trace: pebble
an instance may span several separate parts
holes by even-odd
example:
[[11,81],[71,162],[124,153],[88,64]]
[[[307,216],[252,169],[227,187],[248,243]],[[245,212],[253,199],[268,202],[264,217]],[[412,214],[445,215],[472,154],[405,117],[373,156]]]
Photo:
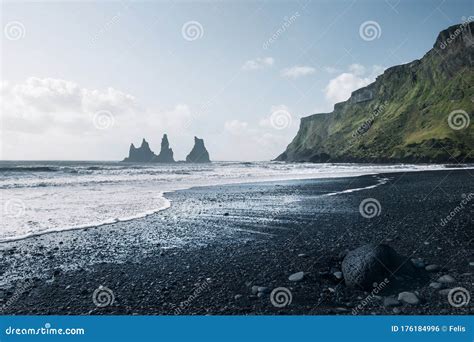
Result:
[[474,262],[469,262],[469,266],[474,267]]
[[455,282],[455,280],[452,276],[448,275],[444,275],[439,278],[438,277],[438,282],[443,283],[451,283]]
[[265,293],[270,292],[268,287],[259,286],[257,290],[258,292]]
[[401,305],[400,301],[397,299],[393,297],[385,297],[383,303],[384,306],[387,307],[397,306]]
[[336,279],[340,280],[344,277],[343,276],[342,272],[338,271],[336,272],[334,272],[333,275],[334,275]]
[[412,264],[417,268],[425,268],[425,264],[423,260],[420,258],[413,258],[415,259],[411,259]]
[[238,300],[243,297],[241,294],[238,294],[233,297],[235,298],[233,299]]
[[425,269],[426,271],[431,272],[435,272],[439,270],[441,268],[437,265],[435,264],[431,264],[425,267]]
[[415,305],[420,303],[420,300],[416,294],[412,292],[401,292],[398,296],[398,300],[406,303]]
[[430,287],[434,289],[441,289],[443,286],[444,285],[438,282],[432,282],[429,284],[429,288]]
[[304,276],[304,272],[300,271],[302,272],[293,273],[295,274],[290,275],[288,279],[289,281],[293,281],[295,282],[303,280]]
[[252,294],[256,295],[258,292],[258,290],[259,286],[254,286],[256,285],[252,286],[251,290]]
[[438,293],[443,296],[447,296],[451,290],[452,289],[443,289],[438,292]]
[[303,253],[299,253],[301,254],[298,254],[298,257],[306,258],[307,256],[307,255]]
[[392,310],[394,314],[400,314],[401,312],[402,311],[398,308],[393,308],[393,310]]

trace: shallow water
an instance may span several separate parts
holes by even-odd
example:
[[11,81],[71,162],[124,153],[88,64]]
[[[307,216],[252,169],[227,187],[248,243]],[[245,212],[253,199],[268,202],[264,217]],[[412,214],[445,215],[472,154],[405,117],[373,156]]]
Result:
[[447,169],[442,165],[369,165],[347,164],[288,164],[276,162],[215,162],[211,164],[132,164],[116,162],[74,162],[46,161],[28,162],[0,161],[0,205],[1,211],[0,234],[0,242],[15,240],[49,232],[94,226],[142,217],[169,207],[171,203],[166,198],[166,192],[197,186],[277,180],[346,177],[385,172],[398,172],[424,170]]

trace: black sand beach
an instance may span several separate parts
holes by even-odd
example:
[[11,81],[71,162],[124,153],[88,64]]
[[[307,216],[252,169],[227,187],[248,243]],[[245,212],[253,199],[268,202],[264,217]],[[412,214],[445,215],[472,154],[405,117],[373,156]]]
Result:
[[[472,313],[472,302],[467,306],[456,308],[448,303],[446,291],[441,293],[428,285],[442,275],[450,275],[456,280],[443,288],[463,287],[471,291],[473,280],[473,203],[469,202],[460,210],[455,210],[464,198],[473,191],[473,169],[451,171],[415,172],[333,179],[275,182],[195,188],[165,195],[173,202],[171,208],[145,218],[94,228],[54,233],[14,242],[0,244],[0,271],[2,283],[0,287],[0,314],[93,314],[154,314],[269,315],[298,314],[303,315],[352,314],[370,293],[349,288],[332,274],[341,270],[341,261],[346,252],[368,243],[386,243],[408,259],[421,258],[425,264],[439,264],[439,270],[434,272],[420,271],[420,280],[405,285],[404,289],[389,289],[365,302],[357,314],[426,314],[443,315]],[[404,304],[394,307],[383,304],[384,296],[395,295],[402,291],[416,291],[421,301],[414,305]],[[285,287],[291,292],[292,300],[289,305],[279,308],[271,304],[269,291],[278,287]],[[366,219],[359,213],[359,204],[366,198],[376,198],[381,204],[380,215]],[[114,302],[104,308],[94,304],[93,294],[101,285],[113,291]],[[325,194],[375,185],[386,177],[386,183],[373,188],[329,196]],[[302,281],[293,282],[288,280],[289,275],[301,271],[306,272]],[[441,223],[454,209],[455,214],[446,224]],[[256,290],[253,286],[266,287]]]

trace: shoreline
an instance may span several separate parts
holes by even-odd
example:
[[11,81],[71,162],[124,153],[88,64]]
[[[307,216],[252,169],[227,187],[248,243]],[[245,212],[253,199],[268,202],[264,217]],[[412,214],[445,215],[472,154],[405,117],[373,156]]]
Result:
[[[184,191],[201,187],[211,187],[231,185],[248,185],[269,182],[277,182],[305,180],[316,180],[347,178],[353,178],[365,176],[373,176],[385,173],[381,172],[363,173],[352,175],[336,175],[332,177],[328,177],[314,178],[314,175],[305,175],[301,177],[276,177],[275,179],[251,180],[247,181],[240,179],[233,181],[221,183],[176,187],[175,189],[161,192],[160,197],[166,202],[163,207],[139,213],[131,217],[123,218],[112,218],[96,223],[87,223],[82,225],[62,228],[53,228],[38,232],[12,237],[0,238],[0,246],[5,243],[19,241],[45,235],[83,229],[96,228],[107,226],[122,222],[132,221],[156,214],[171,207],[171,200],[165,196],[179,191]],[[432,171],[469,170],[474,170],[474,166],[450,168],[443,164],[425,164],[428,166],[439,166],[439,169],[424,169],[408,170],[392,171],[386,174],[397,173],[422,172]],[[403,166],[417,166],[422,164],[392,164]],[[359,189],[349,189],[345,191],[349,192],[363,190],[366,188]],[[352,163],[335,163],[338,164],[345,164],[349,165]],[[373,164],[376,165],[384,165],[382,164]],[[329,194],[326,196],[333,196]],[[376,184],[375,187],[380,184]],[[332,195],[338,195],[336,193]]]
[[[0,286],[0,307],[20,289],[17,300],[0,313],[5,314],[78,314],[83,315],[120,314],[214,314],[218,315],[261,314],[349,314],[368,294],[362,291],[351,289],[333,276],[345,252],[369,242],[382,242],[390,245],[407,258],[421,258],[426,262],[440,265],[439,271],[428,275],[404,290],[417,291],[423,300],[419,305],[402,305],[387,308],[378,297],[357,313],[364,314],[468,314],[471,307],[454,308],[436,291],[427,285],[442,275],[451,274],[456,282],[447,286],[468,286],[472,279],[472,260],[474,252],[467,239],[468,234],[469,210],[461,212],[448,223],[449,237],[439,226],[441,221],[469,189],[472,177],[466,169],[441,172],[381,174],[388,179],[386,184],[362,191],[346,193],[340,196],[320,196],[350,188],[361,188],[374,184],[374,175],[349,178],[305,180],[210,187],[199,187],[169,194],[174,204],[170,209],[142,219],[114,224],[105,229],[91,228],[84,232],[72,231],[0,245],[1,256],[0,272],[4,280],[14,274],[21,275],[8,286]],[[268,293],[253,293],[253,286],[265,287],[269,290],[279,287],[289,288],[293,297],[292,304],[282,308],[272,306]],[[361,217],[358,204],[367,197],[377,198],[381,204],[381,214],[371,220]],[[114,302],[104,307],[97,307],[92,300],[93,294],[102,285],[114,293]],[[290,274],[305,271],[305,278],[299,282],[287,281]],[[380,296],[394,296],[393,290]]]

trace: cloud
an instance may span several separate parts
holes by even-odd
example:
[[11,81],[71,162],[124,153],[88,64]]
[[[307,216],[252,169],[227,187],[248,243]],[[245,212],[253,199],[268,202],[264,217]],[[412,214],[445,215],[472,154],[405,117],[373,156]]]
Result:
[[326,99],[332,103],[336,103],[344,101],[348,99],[353,91],[366,86],[373,82],[378,75],[382,73],[385,69],[384,67],[377,65],[372,66],[370,74],[367,68],[359,64],[353,64],[348,67],[349,72],[345,72],[330,80],[324,91]]
[[249,126],[247,122],[238,120],[233,120],[229,121],[226,121],[224,125],[224,129],[230,133],[234,135],[242,135],[247,133],[248,126]]
[[264,58],[257,58],[253,60],[250,60],[246,61],[242,67],[242,70],[248,71],[261,69],[273,66],[275,60],[271,57],[266,57]]
[[83,88],[73,82],[59,79],[30,77],[25,82],[17,84],[3,83],[1,87],[1,97],[0,102],[1,116],[6,130],[40,133],[52,129],[62,128],[70,132],[82,132],[88,129],[94,129],[93,117],[97,112],[102,111],[110,112],[114,117],[118,117],[132,114],[139,110],[135,97],[112,88],[108,88],[104,90],[95,90]]
[[310,75],[315,73],[315,68],[307,66],[294,66],[292,67],[283,69],[280,74],[284,77],[295,79],[304,76]]
[[323,69],[328,73],[332,74],[340,72],[340,69],[334,67],[328,66]]

